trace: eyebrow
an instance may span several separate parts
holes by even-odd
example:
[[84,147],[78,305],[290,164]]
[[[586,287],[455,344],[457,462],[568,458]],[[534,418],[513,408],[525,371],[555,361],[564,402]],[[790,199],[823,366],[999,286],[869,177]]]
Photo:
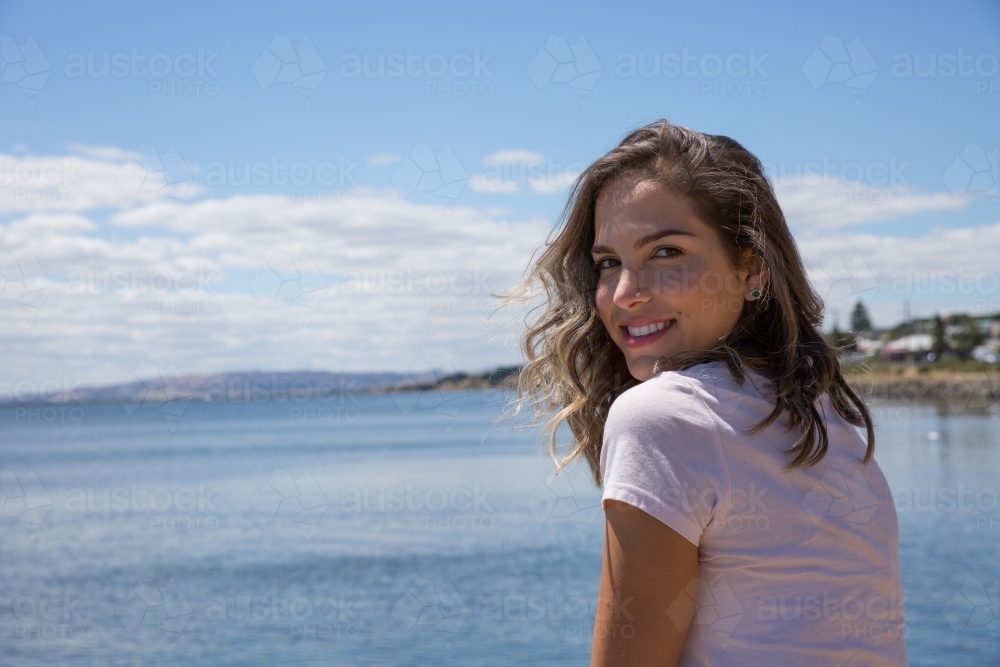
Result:
[[[638,250],[646,245],[664,237],[673,235],[696,236],[694,233],[684,230],[672,229],[668,229],[651,233],[637,240],[633,249]],[[601,253],[614,254],[613,250],[606,246],[596,245],[591,248],[591,253]]]

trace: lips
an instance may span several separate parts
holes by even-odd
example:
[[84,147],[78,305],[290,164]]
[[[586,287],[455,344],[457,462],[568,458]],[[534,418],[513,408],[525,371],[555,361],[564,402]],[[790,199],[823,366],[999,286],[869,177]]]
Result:
[[[634,323],[620,327],[622,332],[625,346],[631,348],[636,348],[648,345],[658,340],[668,333],[676,322],[676,318],[670,320],[650,321],[643,323]],[[661,328],[657,327],[666,324]]]

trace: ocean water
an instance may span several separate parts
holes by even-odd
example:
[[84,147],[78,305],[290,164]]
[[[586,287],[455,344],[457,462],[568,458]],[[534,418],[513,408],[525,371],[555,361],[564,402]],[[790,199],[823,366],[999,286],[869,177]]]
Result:
[[[540,448],[537,428],[523,428],[524,420],[497,423],[506,395],[492,390],[401,395],[368,395],[258,403],[193,403],[138,408],[115,404],[41,410],[0,408],[0,664],[21,665],[589,665],[604,529],[598,493],[581,465],[552,479],[553,465]],[[984,665],[1000,663],[996,616],[1000,526],[997,496],[1000,461],[1000,421],[990,412],[946,406],[874,403],[879,435],[877,458],[896,496],[911,665]],[[844,632],[877,632],[877,625],[846,623]]]

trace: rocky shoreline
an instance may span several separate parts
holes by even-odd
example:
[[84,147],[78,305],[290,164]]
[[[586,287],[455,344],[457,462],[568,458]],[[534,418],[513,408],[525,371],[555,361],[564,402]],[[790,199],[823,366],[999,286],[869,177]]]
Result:
[[869,374],[856,373],[847,375],[848,383],[864,397],[886,400],[917,401],[944,401],[949,402],[960,401],[968,405],[980,404],[984,407],[997,403],[1000,398],[1000,384],[996,373],[950,373],[933,376],[904,376],[874,373]]

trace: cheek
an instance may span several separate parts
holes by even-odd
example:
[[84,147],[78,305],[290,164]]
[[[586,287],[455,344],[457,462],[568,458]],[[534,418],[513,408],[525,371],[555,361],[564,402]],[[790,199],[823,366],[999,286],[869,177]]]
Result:
[[735,306],[737,314],[742,303],[740,287],[738,283],[738,276],[716,267],[709,267],[699,273],[697,277],[697,287],[692,293],[693,298],[689,300],[689,304],[699,315],[707,320],[728,320]]
[[691,271],[693,287],[693,291],[697,293],[700,297],[707,297],[714,300],[724,298],[727,291],[727,273],[712,264],[703,264],[696,267]]
[[604,322],[607,323],[614,306],[613,299],[613,291],[611,287],[605,283],[599,283],[595,292],[595,305],[599,315]]

